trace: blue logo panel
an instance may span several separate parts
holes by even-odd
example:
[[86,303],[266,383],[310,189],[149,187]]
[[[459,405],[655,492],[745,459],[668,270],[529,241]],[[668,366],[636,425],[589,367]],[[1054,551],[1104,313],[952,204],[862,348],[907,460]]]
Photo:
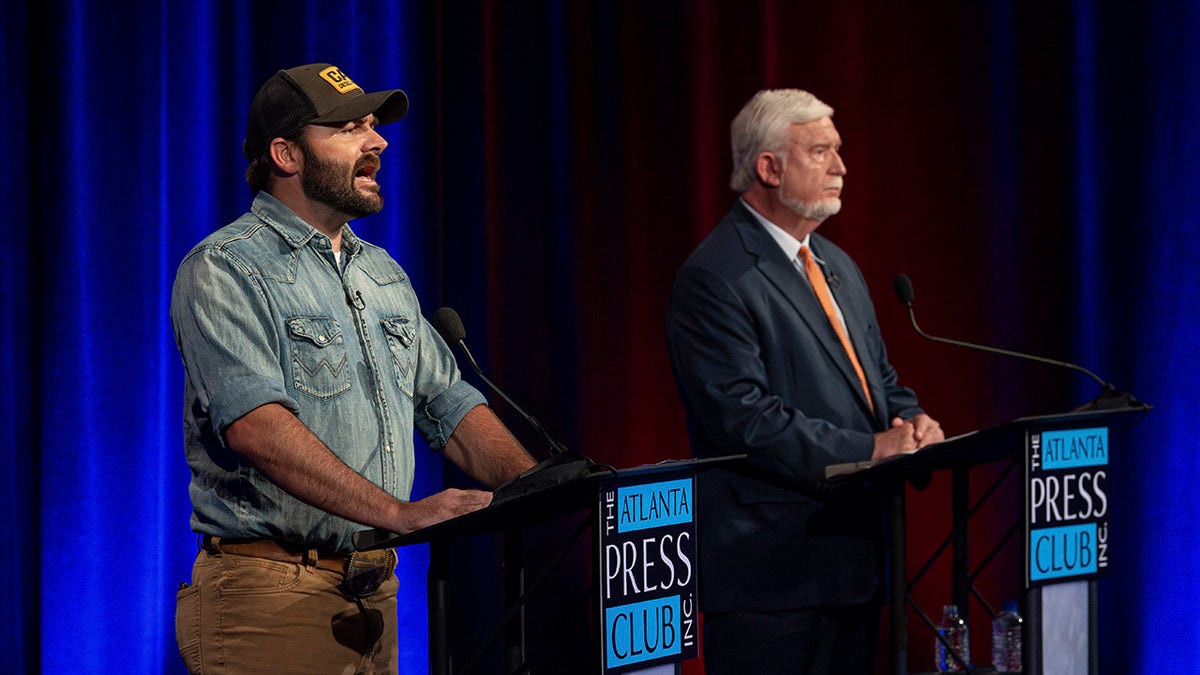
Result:
[[1029,566],[1030,580],[1035,581],[1092,574],[1097,571],[1098,551],[1097,524],[1093,522],[1079,525],[1038,529],[1030,532],[1029,553]]
[[671,596],[606,609],[607,663],[608,668],[629,665],[680,654],[682,645],[680,600],[679,596]]
[[1055,470],[1108,464],[1108,428],[1094,428],[1047,431],[1042,434],[1041,462],[1043,470]]
[[692,491],[693,480],[685,479],[642,484],[617,489],[618,532],[629,532],[693,522]]

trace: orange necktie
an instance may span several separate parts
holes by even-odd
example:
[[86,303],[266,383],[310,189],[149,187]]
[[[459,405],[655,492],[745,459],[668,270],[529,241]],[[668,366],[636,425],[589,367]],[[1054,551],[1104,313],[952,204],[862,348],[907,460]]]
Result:
[[801,246],[800,255],[804,263],[805,272],[820,303],[828,319],[832,325],[856,372],[869,405],[873,413],[874,408],[864,371],[861,365],[845,328],[838,317],[826,279],[824,275],[807,246]]

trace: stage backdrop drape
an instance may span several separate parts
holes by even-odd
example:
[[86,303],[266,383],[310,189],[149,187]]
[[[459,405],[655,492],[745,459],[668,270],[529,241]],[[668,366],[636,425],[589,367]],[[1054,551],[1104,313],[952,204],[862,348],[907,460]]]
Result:
[[[0,8],[9,85],[0,105],[0,176],[11,241],[0,274],[0,446],[3,535],[0,663],[6,672],[181,673],[173,635],[174,592],[194,557],[181,444],[182,371],[166,313],[175,266],[193,243],[243,212],[249,200],[240,148],[246,109],[257,86],[277,69],[311,61],[335,62],[366,88],[403,87],[413,102],[408,118],[385,129],[384,212],[352,224],[360,235],[385,247],[409,270],[428,316],[441,304],[458,308],[482,367],[558,439],[602,462],[625,467],[688,455],[686,430],[664,351],[663,318],[676,267],[730,206],[728,120],[761,87],[804,86],[834,106],[848,170],[843,212],[821,229],[857,258],[870,284],[894,365],[950,434],[1077,405],[1097,392],[1079,375],[936,345],[915,337],[888,287],[893,274],[912,276],[923,327],[936,333],[1079,362],[1157,406],[1146,420],[1114,437],[1113,576],[1101,582],[1102,673],[1186,672],[1200,649],[1200,616],[1194,610],[1200,501],[1191,496],[1198,466],[1191,428],[1200,339],[1200,223],[1200,53],[1200,10],[1164,0],[1128,7],[1117,3],[681,1],[672,2],[318,1],[205,2],[48,0]],[[586,541],[534,597],[528,623],[533,672],[583,672],[592,663],[586,638],[558,639],[561,626],[589,622]],[[456,573],[470,610],[454,624],[459,660],[498,673],[489,622],[498,617],[494,541],[484,538],[456,549]],[[426,672],[425,548],[402,550],[401,673]],[[910,495],[914,559],[936,545],[933,526],[946,523],[947,485],[937,478],[928,490]],[[1019,594],[1020,551],[1014,543],[978,583],[994,604]],[[465,480],[421,446],[416,497]],[[950,595],[942,565],[915,592],[930,612]],[[546,561],[569,522],[530,537],[530,560]],[[545,446],[506,405],[497,410],[537,455]],[[976,661],[986,662],[987,616],[972,610]],[[913,629],[911,668],[928,669],[927,636]],[[973,536],[972,556],[991,550],[993,535]]]

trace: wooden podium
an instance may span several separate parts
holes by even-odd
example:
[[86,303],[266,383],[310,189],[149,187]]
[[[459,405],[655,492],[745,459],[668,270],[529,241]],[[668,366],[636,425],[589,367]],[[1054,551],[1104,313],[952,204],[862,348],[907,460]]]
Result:
[[[1096,578],[1108,574],[1110,509],[1108,432],[1111,427],[1139,420],[1151,407],[1122,406],[1016,419],[1001,425],[955,437],[916,452],[879,461],[837,465],[827,468],[827,479],[833,487],[870,483],[888,491],[890,518],[890,639],[891,673],[906,675],[908,658],[907,606],[911,606],[936,636],[936,626],[909,595],[914,583],[930,568],[928,563],[911,579],[907,571],[905,483],[924,483],[934,471],[951,471],[953,530],[932,557],[953,548],[952,601],[965,612],[973,595],[983,601],[972,585],[967,555],[968,524],[977,509],[970,506],[969,470],[986,463],[1007,462],[1022,472],[1024,514],[1013,514],[1024,537],[1023,673],[1098,672]],[[1003,476],[981,497],[981,503],[997,489]],[[973,640],[976,653],[985,640]]]
[[595,464],[581,456],[568,454],[554,457],[497,489],[490,507],[403,536],[375,529],[356,533],[353,544],[359,551],[427,543],[431,546],[428,578],[430,673],[451,675],[453,667],[448,636],[449,592],[451,582],[449,544],[457,538],[496,532],[504,533],[505,606],[516,619],[507,629],[506,672],[527,672],[523,615],[524,575],[520,546],[522,529],[590,508],[593,512],[595,609],[599,627],[596,673],[678,672],[678,662],[698,655],[698,562],[695,553],[694,475],[708,467],[744,458],[740,456],[699,460],[676,460],[624,469]]

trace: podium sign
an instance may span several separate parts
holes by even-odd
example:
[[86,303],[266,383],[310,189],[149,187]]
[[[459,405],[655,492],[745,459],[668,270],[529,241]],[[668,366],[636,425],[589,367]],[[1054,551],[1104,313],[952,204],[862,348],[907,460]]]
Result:
[[698,606],[694,478],[690,475],[685,478],[628,480],[606,484],[599,490],[597,555],[602,646],[600,653],[603,673],[623,673],[698,656]]
[[1106,575],[1109,570],[1109,452],[1107,427],[1027,430],[1025,527],[1026,537],[1026,587],[1070,581],[1091,579]]
[[[1142,418],[1152,407],[1125,395],[1098,399],[1089,405],[1066,413],[1019,418],[984,430],[964,434],[908,454],[873,462],[832,465],[825,470],[831,488],[874,484],[896,486],[890,500],[891,531],[890,624],[892,674],[901,675],[908,673],[908,604],[919,610],[909,591],[947,547],[954,545],[952,600],[961,608],[969,606],[972,596],[982,599],[972,583],[981,570],[972,571],[967,554],[967,525],[979,506],[970,507],[968,469],[991,462],[1013,462],[1023,469],[1023,524],[1014,513],[1013,531],[1023,525],[1025,582],[1024,673],[1098,673],[1099,621],[1095,578],[1109,574],[1110,472],[1109,430],[1116,423]],[[930,471],[953,470],[952,504],[955,528],[912,581],[907,575],[905,480],[928,482]],[[1008,474],[1007,469],[984,495],[985,500]],[[932,620],[920,612],[930,630],[937,630]]]

